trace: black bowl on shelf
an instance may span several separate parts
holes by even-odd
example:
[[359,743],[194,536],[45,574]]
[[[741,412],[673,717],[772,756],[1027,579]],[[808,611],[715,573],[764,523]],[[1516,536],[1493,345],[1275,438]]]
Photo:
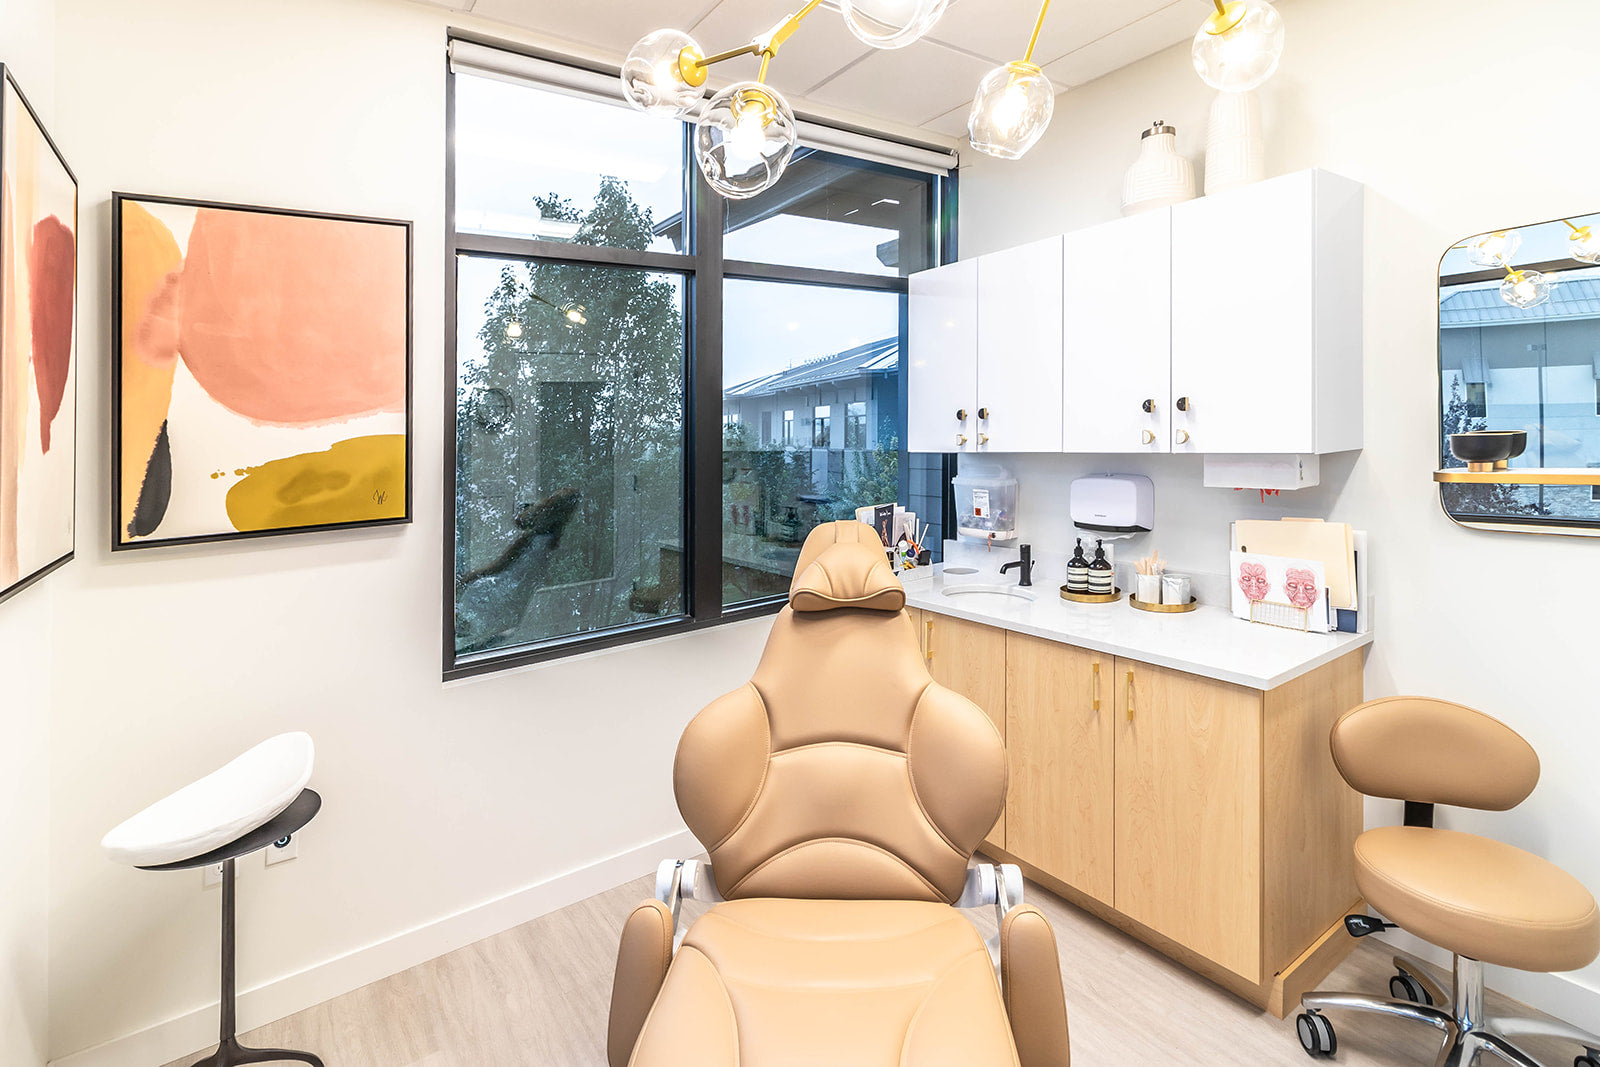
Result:
[[1451,434],[1449,438],[1451,453],[1474,471],[1487,471],[1506,468],[1510,459],[1518,457],[1525,451],[1527,444],[1527,431],[1491,431],[1485,430]]

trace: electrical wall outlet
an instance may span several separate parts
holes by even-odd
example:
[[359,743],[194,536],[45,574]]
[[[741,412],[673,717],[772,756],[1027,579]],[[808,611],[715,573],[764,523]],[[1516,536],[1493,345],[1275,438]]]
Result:
[[296,859],[298,855],[298,836],[291,835],[286,841],[273,843],[265,849],[265,865],[269,867],[281,863]]

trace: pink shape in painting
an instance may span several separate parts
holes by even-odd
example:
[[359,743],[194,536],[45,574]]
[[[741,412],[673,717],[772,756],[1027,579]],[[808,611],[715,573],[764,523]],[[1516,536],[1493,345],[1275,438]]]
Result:
[[1293,606],[1309,609],[1316,601],[1318,590],[1314,572],[1308,569],[1289,567],[1285,572],[1285,592]]
[[201,208],[197,211],[176,291],[164,291],[154,300],[141,334],[175,343],[188,370],[207,393],[224,407],[258,423],[288,425],[330,423],[377,412],[404,410],[407,382],[403,354],[406,343],[406,236],[400,227],[250,211]]
[[1258,602],[1265,599],[1270,589],[1270,584],[1267,576],[1266,567],[1262,564],[1245,561],[1240,566],[1239,586],[1250,602]]
[[62,405],[69,373],[72,350],[74,311],[75,242],[72,230],[52,215],[39,221],[34,227],[28,265],[34,377],[40,406],[41,452],[49,453],[51,426]]

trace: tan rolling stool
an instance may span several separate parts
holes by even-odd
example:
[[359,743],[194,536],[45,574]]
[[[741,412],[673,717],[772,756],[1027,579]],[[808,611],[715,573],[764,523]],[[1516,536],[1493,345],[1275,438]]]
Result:
[[1353,937],[1397,926],[1454,954],[1453,987],[1449,998],[1427,976],[1424,964],[1398,955],[1390,998],[1322,991],[1304,994],[1296,1026],[1303,1048],[1313,1056],[1333,1056],[1338,1043],[1325,1011],[1333,1009],[1379,1013],[1425,1023],[1445,1033],[1437,1067],[1468,1067],[1485,1051],[1519,1067],[1542,1067],[1509,1039],[1515,1035],[1555,1036],[1581,1047],[1575,1067],[1600,1067],[1600,1037],[1553,1019],[1485,1016],[1483,963],[1537,972],[1574,971],[1600,956],[1600,912],[1591,893],[1571,875],[1542,858],[1494,839],[1433,827],[1435,803],[1503,812],[1529,796],[1539,779],[1539,757],[1522,737],[1495,719],[1465,706],[1423,697],[1391,697],[1364,703],[1341,716],[1331,731],[1332,754],[1339,771],[1351,786],[1366,795],[1405,801],[1405,825],[1375,828],[1360,835],[1354,847],[1356,883],[1366,902],[1389,921],[1354,914],[1345,920]]

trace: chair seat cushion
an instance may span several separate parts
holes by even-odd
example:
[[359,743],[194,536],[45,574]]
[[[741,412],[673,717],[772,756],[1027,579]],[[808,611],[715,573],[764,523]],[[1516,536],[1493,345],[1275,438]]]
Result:
[[719,904],[690,926],[635,1047],[631,1067],[813,1067],[818,1064],[881,1067],[1016,1067],[1018,1060],[991,958],[978,932],[959,911],[940,903],[874,900],[854,901],[752,898]]
[[293,802],[311,778],[314,759],[313,739],[303,732],[285,733],[261,743],[213,773],[186,786],[136,814],[105,835],[101,844],[112,860],[134,866],[153,866],[197,857],[229,843],[272,820]]
[[1564,870],[1537,856],[1501,842],[1466,833],[1425,827],[1383,827],[1362,833],[1355,844],[1356,884],[1370,906],[1404,929],[1451,952],[1482,961],[1536,972],[1576,970],[1590,964],[1600,952],[1600,911],[1588,890]]

